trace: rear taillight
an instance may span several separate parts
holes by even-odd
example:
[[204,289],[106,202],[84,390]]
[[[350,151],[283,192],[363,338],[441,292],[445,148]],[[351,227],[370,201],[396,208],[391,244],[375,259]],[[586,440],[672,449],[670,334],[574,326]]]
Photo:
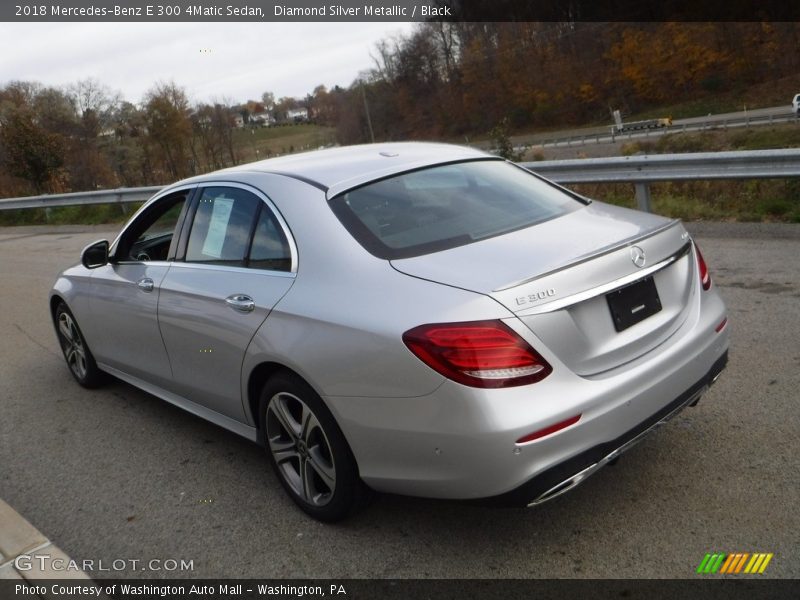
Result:
[[522,338],[500,320],[422,325],[403,333],[403,340],[410,350],[427,365],[450,379],[471,387],[488,388],[500,388],[524,385],[540,381],[552,372],[552,367]]
[[695,248],[701,284],[704,290],[708,290],[711,288],[712,282],[710,274],[706,263],[700,251],[699,247],[695,243]]

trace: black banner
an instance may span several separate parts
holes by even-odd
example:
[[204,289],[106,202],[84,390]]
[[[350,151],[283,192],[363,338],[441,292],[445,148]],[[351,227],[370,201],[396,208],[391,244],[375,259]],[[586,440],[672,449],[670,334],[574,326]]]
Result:
[[679,598],[698,600],[779,600],[800,598],[800,581],[752,579],[748,576],[724,578],[697,575],[697,579],[687,580],[385,580],[158,580],[0,580],[0,598],[11,600],[41,597],[66,599],[109,598],[116,600],[215,600],[221,598],[232,600],[293,600],[299,598],[335,598],[353,600],[482,600],[486,599],[527,600],[599,599],[606,600],[672,600]]
[[424,21],[497,22],[524,21],[594,22],[719,21],[800,21],[800,3],[783,0],[607,0],[264,0],[119,0],[35,0],[18,2],[0,4],[0,21],[15,22],[288,22],[313,21],[317,22]]

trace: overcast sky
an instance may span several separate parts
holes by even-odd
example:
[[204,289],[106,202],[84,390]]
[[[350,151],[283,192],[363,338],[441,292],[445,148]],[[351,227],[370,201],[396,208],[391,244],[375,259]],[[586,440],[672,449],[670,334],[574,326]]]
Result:
[[36,81],[51,86],[61,86],[92,77],[121,92],[126,100],[137,103],[155,82],[173,80],[187,90],[192,102],[226,98],[236,102],[260,98],[263,91],[272,91],[277,98],[284,96],[303,97],[319,84],[349,86],[361,71],[374,66],[372,56],[376,41],[410,31],[412,23],[14,23],[1,23],[0,28],[0,86],[14,80]]

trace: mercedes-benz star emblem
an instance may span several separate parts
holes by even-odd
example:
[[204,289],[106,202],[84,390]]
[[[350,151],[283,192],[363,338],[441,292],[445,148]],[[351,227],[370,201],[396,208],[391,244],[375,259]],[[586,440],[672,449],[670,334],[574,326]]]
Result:
[[646,255],[643,249],[637,246],[633,246],[630,250],[630,254],[632,262],[638,267],[641,268],[645,266],[646,262]]

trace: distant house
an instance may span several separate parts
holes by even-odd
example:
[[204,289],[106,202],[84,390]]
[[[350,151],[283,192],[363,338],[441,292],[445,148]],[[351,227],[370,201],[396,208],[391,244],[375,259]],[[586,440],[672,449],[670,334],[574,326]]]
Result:
[[233,125],[233,126],[237,128],[240,128],[244,127],[244,119],[242,115],[241,114],[237,114],[232,117]]
[[298,108],[296,109],[291,109],[287,110],[286,115],[287,121],[299,123],[300,122],[309,121],[309,113],[307,108]]
[[265,127],[273,125],[275,123],[275,119],[273,115],[268,112],[254,113],[250,118],[250,122],[255,125]]

